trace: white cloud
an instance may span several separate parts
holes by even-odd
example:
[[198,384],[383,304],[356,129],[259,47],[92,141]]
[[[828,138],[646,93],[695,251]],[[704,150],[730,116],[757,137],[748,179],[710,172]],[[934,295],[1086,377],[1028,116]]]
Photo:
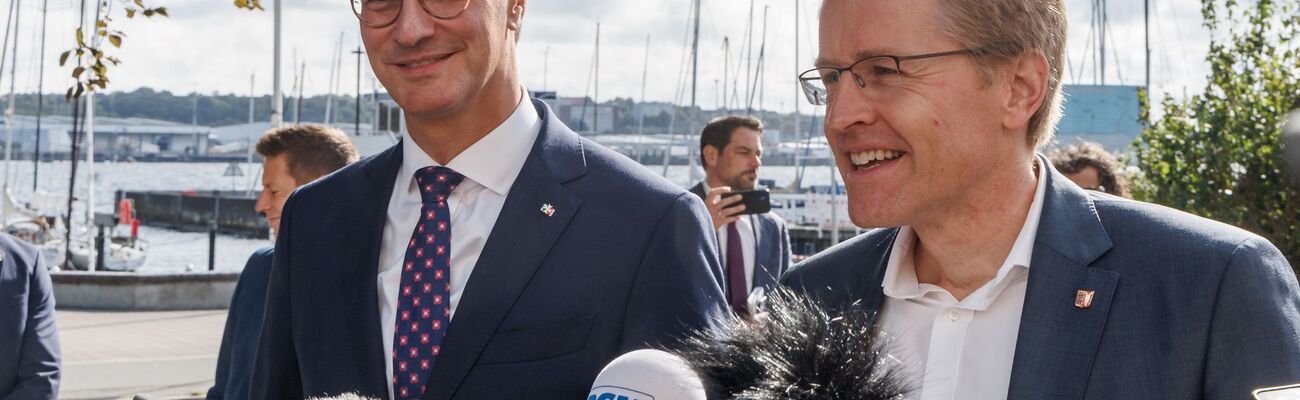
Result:
[[[520,50],[521,78],[529,88],[557,90],[564,96],[580,96],[587,92],[597,21],[602,24],[600,98],[640,97],[646,35],[651,35],[649,77],[645,95],[649,100],[672,101],[679,86],[691,0],[596,1],[584,0],[533,0],[529,5]],[[172,18],[127,20],[117,9],[116,24],[128,34],[122,49],[114,51],[125,62],[110,73],[112,91],[148,87],[184,93],[192,91],[247,94],[250,74],[257,73],[255,93],[264,94],[271,92],[272,0],[263,0],[267,11],[255,12],[236,9],[229,0],[173,0],[154,4],[168,6]],[[290,90],[294,70],[289,67],[296,51],[299,63],[306,62],[306,94],[326,94],[334,44],[342,31],[345,51],[340,82],[344,93],[355,91],[356,57],[350,53],[358,44],[356,20],[345,0],[297,0],[284,3],[284,90]],[[1155,0],[1153,20],[1153,83],[1156,93],[1198,93],[1204,85],[1204,57],[1210,34],[1200,25],[1199,0]],[[794,0],[756,0],[754,35],[760,34],[764,6],[769,6],[767,70],[764,76],[767,108],[789,110],[797,96],[792,77],[814,59],[817,0],[803,1],[800,56],[794,59]],[[722,39],[726,35],[732,42],[732,63],[737,62],[748,19],[750,0],[705,0],[703,4],[697,103],[709,109],[717,105],[717,84],[723,75]],[[1143,85],[1142,2],[1111,2],[1113,50],[1108,51],[1108,83]],[[69,85],[68,68],[56,69],[58,53],[70,47],[77,0],[52,0],[50,10],[45,87],[49,93]],[[18,78],[20,91],[35,91],[35,48],[39,25],[39,3],[24,3]],[[1072,63],[1067,74],[1081,77],[1067,83],[1092,83],[1092,67],[1079,69],[1087,40],[1089,3],[1067,0],[1072,27],[1069,51]],[[370,92],[372,80],[363,56],[362,91]]]

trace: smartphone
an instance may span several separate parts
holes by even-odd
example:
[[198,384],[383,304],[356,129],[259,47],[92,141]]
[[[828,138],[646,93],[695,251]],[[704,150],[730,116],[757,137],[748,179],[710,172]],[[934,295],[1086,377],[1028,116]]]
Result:
[[742,198],[739,204],[745,204],[745,209],[739,214],[763,214],[771,211],[770,192],[766,189],[754,189],[752,190],[733,191],[722,195],[723,200],[733,196],[741,196]]

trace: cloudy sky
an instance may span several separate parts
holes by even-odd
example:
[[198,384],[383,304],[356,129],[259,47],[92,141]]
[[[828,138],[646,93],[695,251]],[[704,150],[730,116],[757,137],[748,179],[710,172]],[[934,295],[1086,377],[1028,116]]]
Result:
[[[557,90],[561,96],[580,96],[588,92],[597,23],[601,24],[600,98],[623,97],[640,98],[648,35],[650,60],[645,97],[653,101],[673,101],[679,94],[691,0],[531,0],[520,47],[521,78],[531,90]],[[115,27],[127,33],[122,48],[112,50],[124,63],[111,72],[111,90],[131,90],[142,86],[182,93],[249,93],[251,75],[256,75],[252,91],[258,95],[271,92],[272,40],[271,0],[264,0],[266,11],[238,10],[230,0],[155,0],[148,3],[168,7],[172,18],[127,20],[118,4],[113,11]],[[349,52],[358,48],[357,23],[346,0],[286,0],[284,4],[284,63],[306,63],[304,91],[310,95],[330,92],[330,63],[340,36],[345,50],[340,85],[346,94],[355,91],[357,58]],[[1211,36],[1201,25],[1199,0],[1152,0],[1152,84],[1157,95],[1167,92],[1177,97],[1202,90],[1207,69],[1203,60]],[[767,72],[763,75],[765,108],[790,111],[796,95],[792,77],[815,57],[817,0],[755,0],[755,52],[761,36],[763,10],[767,8]],[[724,68],[723,39],[730,38],[732,63],[741,57],[751,0],[704,0],[702,10],[700,69],[697,103],[706,108],[716,107]],[[1141,85],[1144,79],[1142,2],[1127,0],[1110,2],[1110,48],[1107,52],[1107,83]],[[69,68],[57,68],[57,54],[71,47],[78,0],[49,0],[45,92],[61,92],[70,83]],[[1096,65],[1088,55],[1091,1],[1066,0],[1072,22],[1066,83],[1095,83]],[[36,91],[41,3],[27,0],[21,2],[17,91]],[[373,79],[362,58],[362,91],[371,91]],[[795,33],[795,4],[801,7],[799,33]],[[288,90],[294,72],[286,68],[283,87]],[[796,36],[800,44],[799,56],[795,57]],[[7,71],[2,83],[9,85]]]

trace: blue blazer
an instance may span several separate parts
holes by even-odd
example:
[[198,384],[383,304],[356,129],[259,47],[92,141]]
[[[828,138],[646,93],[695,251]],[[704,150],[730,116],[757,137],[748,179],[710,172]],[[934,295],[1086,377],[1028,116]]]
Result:
[[60,349],[55,318],[55,305],[50,275],[38,250],[7,234],[0,233],[0,399],[57,399],[60,371]]
[[[1248,399],[1253,388],[1300,383],[1300,291],[1295,274],[1280,252],[1265,239],[1228,225],[1163,207],[1082,190],[1047,164],[1048,180],[1040,223],[1034,247],[1015,354],[1008,398],[1014,399]],[[877,229],[853,238],[797,265],[783,279],[783,284],[841,306],[860,300],[869,310],[878,310],[884,297],[881,285],[896,229]],[[1074,305],[1077,290],[1095,290],[1092,306],[1082,310]]]
[[[791,251],[788,230],[783,219],[774,213],[770,212],[761,214],[754,214],[755,228],[754,232],[756,256],[752,287],[759,288],[769,291],[778,286],[780,277],[788,270],[791,260]],[[692,187],[690,191],[702,199],[706,196],[702,182]],[[725,255],[719,255],[720,260],[725,259]]]
[[249,258],[241,273],[231,300],[217,361],[214,384],[207,392],[206,399],[211,400],[227,399],[232,400],[243,400],[249,397],[251,379],[263,322],[267,288],[272,266],[273,254],[273,246],[256,250]]
[[[618,355],[655,344],[671,344],[689,330],[707,326],[711,316],[726,312],[716,245],[703,201],[625,157],[576,135],[562,124],[541,101],[532,100],[543,125],[468,282],[431,373],[424,399],[583,398],[601,368]],[[396,146],[298,189],[286,203],[276,246],[262,339],[252,385],[253,399],[286,399],[352,392],[388,399],[387,358],[382,349],[377,288],[378,262],[386,210],[401,161],[401,149]],[[553,217],[539,210],[544,203],[554,205]]]

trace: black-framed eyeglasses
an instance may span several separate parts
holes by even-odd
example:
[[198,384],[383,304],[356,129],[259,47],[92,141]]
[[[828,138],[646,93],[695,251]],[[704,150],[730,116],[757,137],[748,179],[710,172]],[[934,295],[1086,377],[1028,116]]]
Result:
[[418,1],[423,9],[432,17],[440,19],[453,19],[464,13],[472,0],[350,0],[353,11],[363,24],[373,28],[383,27],[391,24],[396,21],[401,10],[403,1]]
[[880,55],[863,58],[843,68],[826,67],[810,69],[801,73],[798,77],[799,83],[808,101],[815,105],[829,105],[843,85],[838,85],[845,72],[849,73],[857,86],[869,95],[875,97],[888,95],[892,88],[898,87],[906,73],[900,68],[903,61],[926,59],[958,55],[977,55],[980,49],[964,49],[960,50],[905,56]]

